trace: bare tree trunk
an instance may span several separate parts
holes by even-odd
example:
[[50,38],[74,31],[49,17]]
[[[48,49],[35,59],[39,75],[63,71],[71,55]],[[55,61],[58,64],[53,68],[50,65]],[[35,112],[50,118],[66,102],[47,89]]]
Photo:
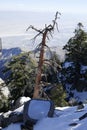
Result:
[[47,30],[43,33],[42,44],[41,45],[40,56],[39,61],[37,74],[35,84],[34,91],[33,98],[39,98],[40,87],[40,83],[41,79],[42,69],[44,58],[44,49],[46,40]]

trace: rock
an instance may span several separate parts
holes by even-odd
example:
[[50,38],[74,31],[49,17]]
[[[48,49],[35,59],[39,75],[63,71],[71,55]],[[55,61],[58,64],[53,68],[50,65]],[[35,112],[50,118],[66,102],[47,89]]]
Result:
[[24,125],[21,125],[21,130],[33,130],[33,125],[30,126],[29,124],[28,127]]
[[8,125],[12,123],[23,122],[23,114],[22,113],[18,115],[16,114],[10,114],[9,117],[3,117],[3,119],[1,121],[1,127],[4,128],[8,126]]
[[29,127],[27,126],[31,127],[29,126],[36,124],[37,122],[38,121],[46,117],[53,117],[54,113],[54,103],[50,100],[37,99],[33,99],[29,101],[26,103],[25,103],[24,107],[23,116],[23,120],[26,126]]
[[3,114],[3,112],[0,116],[0,127],[2,125],[2,121],[4,117]]
[[23,104],[31,99],[28,97],[23,97],[25,96],[21,97],[18,99],[17,100],[13,109],[16,109],[23,105],[25,105]]
[[82,119],[87,118],[87,113],[86,113],[80,117],[79,120],[84,120]]
[[84,107],[83,103],[81,101],[78,103],[77,110],[79,110],[84,108]]
[[0,125],[3,129],[4,128],[6,127],[12,123],[23,122],[23,114],[24,113],[20,112],[21,113],[17,112],[17,110],[13,111],[10,111],[1,115],[0,118]]
[[74,122],[74,123],[69,124],[69,126],[75,126],[79,123]]

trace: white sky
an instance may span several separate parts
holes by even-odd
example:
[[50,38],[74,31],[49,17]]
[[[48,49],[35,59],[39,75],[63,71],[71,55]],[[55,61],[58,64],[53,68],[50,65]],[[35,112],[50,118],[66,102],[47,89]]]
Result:
[[[53,43],[58,41],[59,44],[64,45],[67,41],[73,34],[75,28],[78,23],[78,22],[82,22],[86,29],[87,31],[87,16],[86,18],[87,10],[87,0],[0,0],[0,37],[10,36],[21,35],[25,35],[25,31],[26,29],[29,25],[33,25],[37,28],[43,28],[45,24],[51,24],[51,23],[54,18],[55,12],[58,11],[62,14],[60,17],[60,19],[58,21],[59,29],[59,33],[56,33],[55,37],[54,38],[54,42],[52,40],[52,44]],[[29,36],[32,37],[33,37],[33,33],[29,32]],[[9,42],[7,43],[8,42],[4,43],[7,45]],[[14,41],[10,41],[12,44]],[[25,40],[24,43],[26,42],[27,45],[27,43]],[[17,42],[18,44],[18,41]]]
[[25,11],[29,10],[30,11],[56,11],[65,12],[80,13],[87,13],[87,0],[0,0],[0,10],[12,10],[19,11],[17,10]]

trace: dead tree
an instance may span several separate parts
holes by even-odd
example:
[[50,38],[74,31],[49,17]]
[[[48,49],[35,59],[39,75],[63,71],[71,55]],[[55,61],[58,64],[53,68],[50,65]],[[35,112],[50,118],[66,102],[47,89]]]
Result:
[[49,39],[49,35],[53,36],[52,35],[53,31],[54,33],[55,25],[58,30],[57,18],[58,20],[58,13],[60,16],[60,13],[58,12],[56,12],[55,19],[51,22],[53,23],[47,26],[45,24],[45,28],[43,30],[39,30],[33,26],[32,25],[26,29],[29,30],[30,28],[39,33],[34,37],[34,41],[38,36],[42,35],[42,40],[40,44],[39,43],[40,47],[40,54],[39,58],[38,67],[36,79],[35,83],[34,90],[33,98],[41,98],[39,97],[40,89],[40,84],[42,71],[42,67],[44,62],[44,50],[46,45],[47,47],[46,42],[46,40]]

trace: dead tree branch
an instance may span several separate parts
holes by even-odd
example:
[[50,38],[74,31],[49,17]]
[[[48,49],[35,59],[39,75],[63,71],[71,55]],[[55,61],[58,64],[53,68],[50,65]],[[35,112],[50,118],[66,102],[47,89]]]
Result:
[[58,13],[60,16],[60,13],[58,12],[56,12],[55,19],[52,21],[53,23],[47,26],[45,23],[45,28],[41,30],[40,28],[39,30],[33,26],[32,25],[27,28],[26,31],[29,31],[27,30],[32,29],[38,33],[34,38],[35,40],[38,36],[42,35],[42,39],[41,43],[39,47],[40,47],[40,53],[38,67],[36,79],[35,84],[33,98],[41,98],[39,97],[40,89],[40,84],[42,71],[42,67],[44,62],[44,57],[45,47],[47,46],[46,43],[46,39],[49,39],[49,35],[48,37],[49,33],[52,38],[52,35],[53,31],[54,33],[55,25],[58,30],[57,18],[58,20]]

